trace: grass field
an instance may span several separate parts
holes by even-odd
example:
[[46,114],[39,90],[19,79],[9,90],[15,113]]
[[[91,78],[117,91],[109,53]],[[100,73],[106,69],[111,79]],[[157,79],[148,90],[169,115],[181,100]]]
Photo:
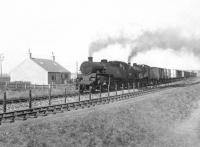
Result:
[[[15,147],[15,146],[40,147],[91,147],[95,146],[100,147],[149,147],[200,147],[200,89],[200,84],[195,85],[174,87],[174,88],[169,89],[128,100],[105,105],[98,106],[88,109],[80,110],[54,115],[50,115],[44,118],[30,119],[24,122],[19,121],[13,124],[3,124],[0,128],[0,146]],[[146,100],[139,101],[144,98]]]

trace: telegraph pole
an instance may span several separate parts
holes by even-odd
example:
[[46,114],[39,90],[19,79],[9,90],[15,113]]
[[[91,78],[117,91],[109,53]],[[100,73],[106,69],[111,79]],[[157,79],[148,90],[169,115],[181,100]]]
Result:
[[3,68],[2,70],[2,64],[4,59],[4,55],[2,54],[0,54],[0,63],[1,75],[2,78],[3,74],[3,70],[2,72]]

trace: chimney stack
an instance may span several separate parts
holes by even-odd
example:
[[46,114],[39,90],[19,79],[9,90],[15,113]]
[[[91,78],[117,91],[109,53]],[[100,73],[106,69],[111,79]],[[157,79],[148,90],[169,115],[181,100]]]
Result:
[[55,56],[53,52],[52,53],[52,60],[55,61]]
[[29,48],[29,52],[28,55],[29,53],[29,58],[32,59],[32,54]]
[[93,62],[93,57],[88,57],[88,61],[91,62]]
[[129,67],[131,64],[129,61],[128,63]]

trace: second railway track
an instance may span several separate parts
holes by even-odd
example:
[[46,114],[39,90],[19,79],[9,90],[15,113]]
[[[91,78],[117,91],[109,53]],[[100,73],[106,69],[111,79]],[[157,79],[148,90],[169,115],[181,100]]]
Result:
[[80,109],[86,108],[92,106],[103,104],[106,104],[112,102],[119,101],[136,97],[142,95],[150,93],[157,91],[159,91],[164,88],[168,88],[170,86],[161,86],[163,87],[151,88],[147,88],[139,91],[127,93],[117,94],[116,92],[116,95],[108,96],[86,100],[78,101],[67,103],[57,104],[46,106],[32,108],[20,110],[11,111],[11,112],[0,113],[0,124],[2,124],[4,122],[14,122],[17,120],[26,120],[29,118],[36,118],[40,116],[47,116],[48,114],[52,114],[61,113],[65,111],[75,110]]

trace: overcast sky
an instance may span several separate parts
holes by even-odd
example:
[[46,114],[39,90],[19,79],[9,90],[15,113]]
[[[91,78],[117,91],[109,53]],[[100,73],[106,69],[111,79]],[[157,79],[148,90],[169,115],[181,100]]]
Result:
[[[181,28],[184,32],[196,35],[200,34],[200,0],[31,0],[0,0],[0,53],[4,53],[5,59],[3,63],[3,68],[4,72],[8,72],[25,59],[27,58],[28,49],[30,48],[34,58],[51,58],[51,52],[54,52],[58,62],[72,72],[76,72],[76,62],[80,63],[85,60],[87,60],[88,54],[88,45],[94,40],[109,35],[114,35],[120,32],[135,34],[144,30],[150,30],[160,28],[174,27]],[[178,55],[169,50],[164,51],[154,50],[143,54],[139,54],[132,62],[143,63],[156,66],[160,66],[172,68],[180,67],[181,68],[189,68],[194,69],[199,67],[199,59],[192,54],[181,53]],[[121,46],[115,45],[109,47],[106,49],[94,54],[94,60],[98,61],[103,58],[107,58],[110,60],[118,60],[127,61],[127,57],[130,51],[129,49],[121,49]]]

